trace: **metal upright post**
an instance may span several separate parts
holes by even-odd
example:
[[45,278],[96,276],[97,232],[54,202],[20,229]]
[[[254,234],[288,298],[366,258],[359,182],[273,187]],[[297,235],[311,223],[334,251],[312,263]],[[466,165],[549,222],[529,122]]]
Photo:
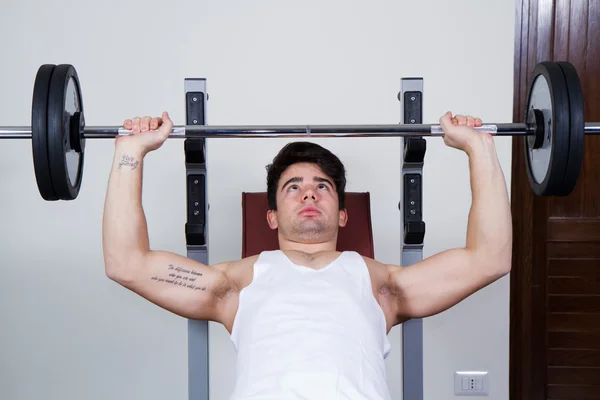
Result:
[[[187,251],[188,257],[205,265],[209,265],[208,256],[208,216],[207,183],[206,146],[205,138],[189,138],[184,141],[187,190],[187,222],[185,228]],[[208,321],[188,320],[188,400],[208,400],[209,396]],[[186,108],[186,125],[206,125],[206,108],[207,96],[205,79],[195,79],[187,78],[185,82]]]
[[[423,242],[425,231],[425,224],[422,218],[422,185],[423,163],[426,147],[426,140],[420,137],[405,137],[403,141],[403,155],[402,176],[403,198],[400,206],[403,231],[401,266],[407,266],[423,260]],[[402,324],[403,357],[403,400],[423,400],[424,396],[423,363],[423,327],[421,319],[412,319]],[[403,78],[401,86],[401,91],[398,97],[403,106],[403,111],[401,115],[401,124],[422,124],[422,118],[423,78]]]

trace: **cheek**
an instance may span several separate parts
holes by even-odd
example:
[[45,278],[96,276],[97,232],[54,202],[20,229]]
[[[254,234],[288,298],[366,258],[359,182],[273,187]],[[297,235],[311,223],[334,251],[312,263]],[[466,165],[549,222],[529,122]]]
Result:
[[329,191],[327,192],[322,194],[322,198],[327,198],[328,202],[330,202],[334,207],[337,203],[338,197],[337,192],[333,191]]
[[278,209],[285,209],[283,210],[290,208],[295,199],[293,193],[285,193],[279,198],[278,205]]

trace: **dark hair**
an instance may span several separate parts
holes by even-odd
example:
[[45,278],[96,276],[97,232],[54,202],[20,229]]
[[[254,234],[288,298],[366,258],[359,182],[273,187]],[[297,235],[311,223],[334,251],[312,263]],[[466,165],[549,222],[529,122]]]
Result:
[[309,142],[292,142],[283,147],[273,160],[273,163],[266,166],[267,172],[267,192],[269,207],[270,210],[277,210],[276,195],[278,184],[281,176],[286,169],[290,166],[297,163],[310,163],[315,164],[328,176],[333,180],[338,195],[339,209],[345,209],[345,197],[346,175],[345,168],[339,158],[328,150],[319,145]]

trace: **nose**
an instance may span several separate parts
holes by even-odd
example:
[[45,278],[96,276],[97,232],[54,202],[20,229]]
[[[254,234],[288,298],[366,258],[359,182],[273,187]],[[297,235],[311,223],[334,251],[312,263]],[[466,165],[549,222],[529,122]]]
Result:
[[313,201],[317,201],[317,199],[315,193],[312,188],[308,188],[305,192],[303,197],[303,201],[311,200]]

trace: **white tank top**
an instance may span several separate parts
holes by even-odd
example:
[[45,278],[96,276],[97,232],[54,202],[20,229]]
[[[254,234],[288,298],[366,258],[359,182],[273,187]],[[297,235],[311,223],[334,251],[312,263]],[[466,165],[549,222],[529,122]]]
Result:
[[373,295],[369,272],[363,259],[357,252],[344,252],[329,265],[319,270],[294,264],[281,250],[261,252],[254,266],[253,282],[240,292],[238,310],[233,325],[231,338],[237,352],[236,381],[231,400],[259,400],[326,399],[375,400],[390,399],[386,381],[385,359],[391,350],[387,336],[385,316]]

